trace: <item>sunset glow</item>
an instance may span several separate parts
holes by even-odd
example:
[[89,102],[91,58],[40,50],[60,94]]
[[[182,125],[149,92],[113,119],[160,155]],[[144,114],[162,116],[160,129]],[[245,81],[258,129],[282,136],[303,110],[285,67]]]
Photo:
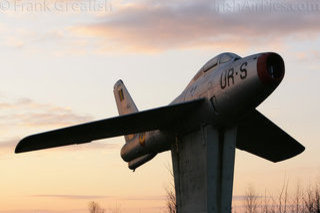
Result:
[[[259,192],[277,193],[287,178],[292,186],[301,183],[304,187],[320,178],[319,140],[320,98],[320,24],[320,2],[304,0],[305,9],[295,1],[279,1],[283,8],[271,4],[261,8],[254,5],[254,1],[229,1],[237,4],[226,5],[228,1],[218,0],[176,0],[151,1],[139,0],[134,2],[113,0],[73,0],[69,2],[54,0],[24,0],[20,1],[0,0],[0,56],[1,60],[0,109],[0,213],[83,213],[88,212],[88,202],[95,201],[108,211],[118,207],[124,212],[141,213],[156,213],[165,212],[165,190],[173,180],[170,175],[171,161],[170,152],[162,153],[133,173],[119,155],[124,141],[123,137],[97,141],[89,144],[65,147],[16,155],[13,150],[20,139],[34,133],[118,115],[112,89],[118,78],[124,81],[139,109],[146,109],[166,105],[181,93],[191,79],[206,61],[222,52],[232,52],[244,56],[259,52],[271,51],[279,53],[285,61],[286,74],[278,89],[264,102],[257,109],[305,146],[306,150],[300,155],[286,161],[275,164],[237,149],[235,168],[234,196],[242,196],[248,187],[252,186]],[[319,8],[310,6],[318,3]],[[242,205],[238,200],[234,205]]]

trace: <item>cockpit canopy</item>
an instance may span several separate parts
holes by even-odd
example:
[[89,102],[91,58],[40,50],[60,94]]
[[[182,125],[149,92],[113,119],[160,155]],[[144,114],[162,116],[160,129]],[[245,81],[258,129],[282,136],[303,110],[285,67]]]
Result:
[[241,57],[233,53],[225,52],[227,53],[222,53],[215,57],[209,60],[200,70],[200,71],[205,72],[211,69],[212,68],[219,67],[217,66],[228,62],[237,60],[241,58]]
[[191,81],[188,86],[198,79],[201,76],[206,72],[210,70],[215,69],[220,66],[229,62],[235,61],[241,58],[241,57],[236,54],[228,52],[224,52],[226,53],[222,53],[211,59],[201,68]]

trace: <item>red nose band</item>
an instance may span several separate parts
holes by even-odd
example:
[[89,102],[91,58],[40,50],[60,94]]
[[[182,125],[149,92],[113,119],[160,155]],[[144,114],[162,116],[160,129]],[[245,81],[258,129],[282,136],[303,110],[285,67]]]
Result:
[[278,85],[282,80],[284,76],[285,71],[284,62],[280,55],[279,55],[275,53],[265,53],[261,55],[260,55],[258,59],[257,66],[258,75],[261,81],[265,84]]

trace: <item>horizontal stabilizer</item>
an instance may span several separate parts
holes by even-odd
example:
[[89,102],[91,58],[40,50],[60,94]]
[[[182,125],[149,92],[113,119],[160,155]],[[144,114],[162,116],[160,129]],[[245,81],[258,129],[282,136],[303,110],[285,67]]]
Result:
[[306,149],[302,145],[259,112],[255,110],[255,111],[250,114],[239,124],[237,134],[237,141],[236,146],[240,149],[251,153],[273,162],[277,162],[282,161],[295,156],[303,152]]
[[42,133],[29,136],[21,140],[15,149],[15,153],[25,152],[56,147],[74,144],[88,143],[95,140],[131,134],[158,129],[167,129],[178,120],[186,116],[191,111],[198,107],[203,102],[203,98],[195,101],[186,102],[143,111],[135,113],[122,115],[117,117],[91,122]]

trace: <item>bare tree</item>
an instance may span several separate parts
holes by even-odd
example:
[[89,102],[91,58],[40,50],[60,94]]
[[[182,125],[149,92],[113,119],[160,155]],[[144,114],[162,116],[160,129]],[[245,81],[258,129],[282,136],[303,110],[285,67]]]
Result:
[[171,176],[171,180],[168,187],[166,187],[166,207],[167,211],[165,212],[172,213],[177,213],[177,209],[176,196],[174,182],[174,176],[172,166],[171,168],[168,164],[167,168]]
[[175,213],[177,212],[176,207],[176,198],[174,190],[170,189],[166,189],[166,205],[168,213]]
[[257,195],[252,187],[248,188],[245,194],[244,204],[243,206],[246,213],[259,213],[257,212],[266,213],[320,213],[320,184],[319,179],[314,186],[309,185],[309,188],[306,190],[298,183],[295,189],[295,192],[291,194],[289,192],[289,182],[286,178],[280,192],[276,197],[271,195],[267,196],[267,192],[265,190],[264,196],[257,196]]
[[293,196],[291,208],[291,212],[296,213],[301,213],[303,212],[302,201],[303,195],[300,183],[299,182],[296,186],[295,193]]
[[314,199],[315,203],[315,209],[317,213],[320,213],[320,188],[319,184],[316,188],[315,193],[315,201]]
[[113,208],[109,208],[109,211],[112,213],[121,213],[122,211],[121,205],[120,205],[116,202],[115,206]]
[[264,195],[263,204],[261,206],[261,212],[264,213],[269,213],[269,209],[270,203],[269,197],[267,195],[266,189]]
[[278,212],[281,213],[287,213],[288,201],[288,187],[289,181],[285,179],[280,193],[279,196]]
[[305,212],[308,213],[320,213],[320,189],[318,184],[314,189],[310,188],[308,189],[304,198],[304,204]]
[[245,212],[248,213],[256,213],[258,209],[258,202],[256,194],[254,188],[251,186],[250,186],[247,191],[245,195],[245,205],[244,203],[245,208]]
[[277,213],[276,207],[277,205],[275,200],[273,196],[271,196],[271,202],[269,203],[268,212],[269,213]]
[[99,204],[93,201],[89,203],[89,212],[92,213],[105,213],[105,209],[101,208]]

